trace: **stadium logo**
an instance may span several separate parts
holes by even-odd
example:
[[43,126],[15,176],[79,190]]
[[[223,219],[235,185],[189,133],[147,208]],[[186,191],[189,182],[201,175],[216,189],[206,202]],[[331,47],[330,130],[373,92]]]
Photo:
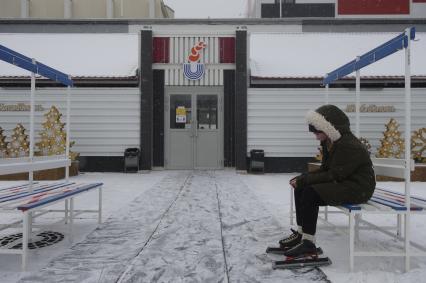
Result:
[[203,42],[198,42],[195,46],[191,48],[191,51],[188,57],[188,59],[189,63],[185,63],[183,64],[184,76],[189,80],[199,80],[204,75],[205,69],[205,65],[201,63],[199,63],[201,55],[200,53],[202,49],[206,48],[207,45]]

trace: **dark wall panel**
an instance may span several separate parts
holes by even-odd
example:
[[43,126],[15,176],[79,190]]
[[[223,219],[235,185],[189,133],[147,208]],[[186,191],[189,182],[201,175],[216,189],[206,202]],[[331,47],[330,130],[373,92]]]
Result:
[[140,144],[141,150],[140,169],[145,170],[150,170],[152,166],[153,131],[153,81],[152,58],[152,30],[143,30],[141,33],[141,37],[140,76],[140,80],[141,102],[140,107],[141,111],[140,122]]
[[124,172],[124,157],[114,156],[79,156],[79,171],[82,172]]
[[[335,17],[335,4],[331,3],[317,4],[292,4],[282,3],[282,18],[303,17]],[[262,4],[261,11],[261,18],[280,18],[279,8],[279,4]]]
[[161,167],[164,166],[164,91],[165,75],[164,70],[154,70],[153,75],[154,80],[153,85],[153,126],[153,166]]
[[[124,172],[124,158],[117,156],[84,156],[79,158],[79,168],[80,172]],[[307,171],[307,162],[316,162],[315,158],[301,157],[265,157],[265,172],[270,173],[282,173],[305,172]]]
[[410,12],[410,0],[388,0],[384,1],[382,0],[365,0],[361,1],[345,0],[338,0],[338,15],[376,15],[395,14],[399,14],[408,15]]
[[235,38],[233,37],[220,37],[219,40],[219,45],[220,63],[235,63]]
[[235,167],[235,70],[224,70],[224,167]]
[[248,80],[247,57],[247,31],[243,30],[236,30],[236,61],[235,84],[235,165],[237,170],[246,170],[247,166],[247,98]]
[[170,39],[167,37],[154,37],[153,40],[153,63],[169,63],[169,57],[170,51],[169,53],[170,45]]

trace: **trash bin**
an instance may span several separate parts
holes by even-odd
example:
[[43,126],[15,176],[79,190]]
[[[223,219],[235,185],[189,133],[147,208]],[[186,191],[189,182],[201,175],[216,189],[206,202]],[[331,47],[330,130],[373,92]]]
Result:
[[250,155],[249,172],[254,173],[264,173],[264,150],[256,149],[252,149],[254,150],[250,150]]
[[124,172],[138,172],[139,170],[139,166],[140,152],[139,148],[127,148],[124,153]]

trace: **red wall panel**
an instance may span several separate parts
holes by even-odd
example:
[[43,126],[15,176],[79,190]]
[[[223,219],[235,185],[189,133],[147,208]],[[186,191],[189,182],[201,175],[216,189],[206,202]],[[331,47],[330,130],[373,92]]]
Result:
[[409,10],[410,0],[338,0],[338,15],[376,15],[397,14],[395,15],[404,14],[409,14]]
[[220,63],[235,63],[235,38],[231,37],[221,37],[219,39],[220,59]]
[[169,63],[169,51],[170,45],[169,43],[170,41],[168,37],[154,37],[153,40],[153,63]]

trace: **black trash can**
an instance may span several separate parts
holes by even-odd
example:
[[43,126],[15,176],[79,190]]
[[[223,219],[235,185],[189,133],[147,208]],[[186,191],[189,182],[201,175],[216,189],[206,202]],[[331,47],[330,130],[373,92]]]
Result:
[[250,157],[249,172],[254,173],[264,173],[264,150],[256,149],[252,149],[254,150],[250,150]]
[[124,153],[124,172],[138,172],[139,170],[139,166],[140,152],[139,148],[127,148]]

